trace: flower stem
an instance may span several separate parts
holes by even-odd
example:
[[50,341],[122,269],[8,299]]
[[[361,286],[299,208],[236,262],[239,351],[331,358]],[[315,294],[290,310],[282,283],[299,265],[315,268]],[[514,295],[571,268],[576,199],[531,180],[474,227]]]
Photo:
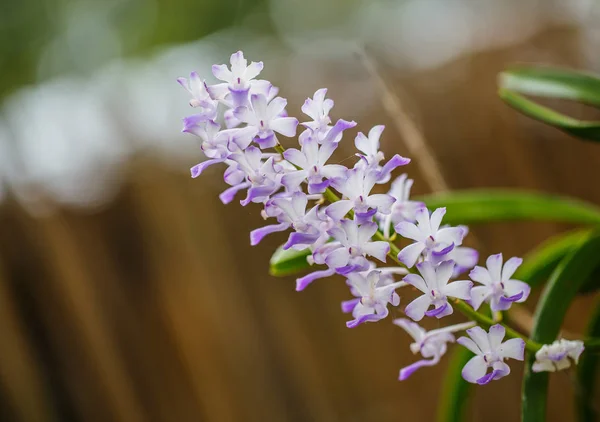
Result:
[[[468,304],[461,300],[455,300],[453,303],[459,311],[469,318],[477,322],[485,328],[488,329],[493,325],[499,324],[497,322],[483,314],[476,311]],[[508,336],[512,338],[520,338],[524,340],[526,345],[527,350],[533,353],[537,352],[541,347],[542,345],[529,339],[525,336],[504,323],[500,323],[505,329]]]

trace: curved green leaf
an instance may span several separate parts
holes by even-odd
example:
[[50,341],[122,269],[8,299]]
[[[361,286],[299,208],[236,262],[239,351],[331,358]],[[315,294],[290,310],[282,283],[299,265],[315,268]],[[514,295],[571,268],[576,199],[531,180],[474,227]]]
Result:
[[600,121],[588,121],[578,120],[541,105],[527,98],[516,92],[502,88],[498,90],[498,95],[509,105],[518,111],[530,117],[555,127],[573,136],[588,140],[600,141]]
[[[593,406],[594,385],[597,378],[598,363],[600,355],[593,353],[583,353],[577,368],[577,376],[578,382],[576,392],[576,400],[578,417],[581,422],[589,422],[598,421],[600,418],[597,407]],[[600,337],[600,299],[588,325],[587,337]]]
[[437,418],[438,422],[462,422],[465,418],[465,414],[468,403],[470,384],[463,379],[461,373],[463,368],[473,355],[469,350],[463,347],[456,347],[453,351],[446,373],[441,394],[441,400],[438,406]]
[[[552,343],[558,336],[562,322],[569,306],[582,284],[600,264],[600,230],[595,230],[583,238],[573,250],[560,263],[553,272],[549,281],[542,294],[534,315],[534,324],[530,340],[543,344]],[[535,355],[528,353],[523,381],[522,404],[522,418],[524,422],[541,422],[545,420],[548,377],[548,373],[535,373],[530,369],[535,360]]]
[[298,250],[291,249],[285,250],[280,246],[271,257],[269,271],[272,276],[285,276],[294,274],[310,267],[309,263],[307,262],[307,258],[310,254],[310,249]]
[[600,224],[600,209],[594,205],[578,200],[566,197],[529,191],[498,189],[486,190],[475,189],[427,195],[417,199],[425,202],[430,209],[446,206],[447,212],[444,218],[444,222],[450,224],[465,224],[498,221],[521,220],[535,220],[556,221],[586,224]]
[[499,84],[502,88],[525,94],[544,97],[565,99],[582,102],[593,105],[600,106],[600,78],[592,74],[563,69],[547,67],[529,67],[519,66],[507,70],[499,74]]
[[549,278],[553,270],[566,255],[585,238],[589,235],[590,230],[580,230],[554,236],[548,239],[529,252],[523,259],[523,264],[520,266],[515,274],[515,279],[521,280],[533,287],[540,285]]
[[522,94],[579,101],[600,107],[600,79],[594,75],[562,69],[543,67],[518,67],[499,73],[499,97],[512,107],[528,116],[558,128],[576,137],[596,141],[600,141],[600,121],[582,121],[563,114],[541,105],[521,95]]

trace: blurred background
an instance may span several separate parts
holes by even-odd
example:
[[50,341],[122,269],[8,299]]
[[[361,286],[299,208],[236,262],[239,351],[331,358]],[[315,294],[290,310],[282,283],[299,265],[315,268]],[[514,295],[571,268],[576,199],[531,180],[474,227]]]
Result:
[[[0,421],[433,421],[446,363],[417,372],[408,382],[397,382],[397,370],[415,360],[408,350],[409,336],[389,321],[348,330],[338,304],[349,297],[342,279],[322,281],[297,294],[293,278],[277,279],[268,275],[268,257],[285,236],[274,235],[251,249],[247,232],[262,224],[257,206],[221,205],[217,196],[225,187],[217,167],[192,181],[188,169],[202,159],[197,138],[180,133],[182,117],[190,113],[187,94],[175,81],[195,70],[210,80],[210,64],[227,62],[230,54],[242,48],[250,60],[265,61],[264,77],[274,82],[289,101],[288,111],[296,116],[304,99],[323,86],[336,102],[332,117],[358,120],[361,132],[384,123],[383,150],[409,156],[398,118],[387,108],[377,81],[380,77],[430,145],[450,188],[519,187],[569,195],[600,204],[600,146],[575,140],[515,113],[496,98],[496,74],[515,62],[545,63],[600,72],[600,3],[587,0],[0,0]],[[512,224],[473,227],[483,253],[523,254],[540,241],[569,227],[550,223]],[[518,420],[521,366],[513,364],[513,376],[475,390],[468,416],[473,421]],[[569,371],[552,376],[549,417],[556,421],[571,420],[573,380]],[[595,298],[584,295],[569,312],[565,329],[580,334]],[[551,104],[578,117],[599,117],[598,113],[579,104]],[[414,163],[406,169],[416,179],[415,194],[430,193],[430,186]],[[352,133],[341,146],[340,161],[353,154]],[[366,51],[377,72],[367,70],[355,51]]]

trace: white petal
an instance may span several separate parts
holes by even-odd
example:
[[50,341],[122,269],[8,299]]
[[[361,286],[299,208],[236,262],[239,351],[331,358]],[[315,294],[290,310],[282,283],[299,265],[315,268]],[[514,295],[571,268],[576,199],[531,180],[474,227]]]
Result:
[[465,280],[457,281],[450,283],[443,288],[442,291],[446,296],[460,299],[465,300],[469,300],[471,297],[472,282]]
[[477,380],[483,377],[486,374],[488,366],[482,356],[475,356],[469,360],[462,370],[462,375],[465,380],[471,383],[476,383]]
[[384,262],[386,261],[386,256],[390,249],[390,247],[388,243],[384,241],[378,241],[372,242],[362,247],[364,251],[367,255],[372,256],[381,261]]
[[370,195],[367,199],[367,204],[372,208],[377,208],[378,212],[382,214],[388,214],[391,212],[391,208],[396,199],[391,196],[386,194],[376,194]]
[[517,280],[509,280],[504,282],[504,291],[507,296],[513,296],[523,292],[523,297],[515,302],[520,303],[526,301],[530,293],[531,287],[527,283]]
[[437,231],[437,234],[435,234],[436,240],[443,243],[449,243],[447,244],[454,243],[455,245],[459,245],[462,243],[464,236],[464,229],[460,227],[447,227],[441,229]]
[[298,171],[292,171],[285,174],[282,178],[282,183],[289,191],[293,191],[297,189],[306,178],[309,173],[305,170],[300,170]]
[[471,297],[470,302],[474,310],[477,310],[481,305],[488,297],[491,293],[491,289],[486,286],[476,286],[471,289]]
[[286,160],[299,167],[303,169],[307,169],[308,163],[305,154],[297,149],[291,148],[284,151],[283,155]]
[[436,268],[430,261],[425,261],[417,264],[417,268],[420,273],[425,281],[428,287],[433,288],[437,287],[437,281]]
[[506,262],[503,267],[502,274],[502,281],[508,281],[513,275],[517,269],[522,263],[523,261],[521,258],[513,257],[506,261]]
[[470,271],[469,277],[474,281],[475,281],[484,285],[489,285],[493,282],[487,269],[480,266],[477,266]]
[[490,276],[493,281],[501,281],[501,276],[502,264],[503,258],[501,253],[492,255],[487,258],[486,263]]
[[418,343],[425,335],[426,331],[416,323],[404,318],[394,319],[393,323],[398,326],[402,328]]
[[[371,222],[369,223],[365,223],[360,226],[357,233],[358,237],[358,243],[361,245],[367,243],[377,231],[378,227],[376,223]],[[388,242],[383,242],[386,243]]]
[[246,69],[247,65],[247,61],[244,57],[244,55],[242,51],[237,51],[239,52],[233,53],[230,57],[230,61],[232,72],[240,74],[241,73]]
[[446,212],[446,208],[442,207],[437,209],[431,214],[430,221],[430,225],[432,233],[434,233],[438,231],[442,220]]
[[470,336],[480,349],[483,353],[490,351],[490,346],[488,338],[488,333],[480,327],[477,326],[470,329],[466,330],[467,334]]
[[532,366],[533,373],[534,372],[553,372],[557,371],[555,366],[551,361],[547,360],[542,360],[544,361],[536,361]]
[[458,339],[457,338],[457,343],[460,344],[469,350],[477,355],[481,355],[482,353],[481,351],[475,342],[471,339],[463,336]]
[[330,142],[326,142],[320,146],[318,153],[318,162],[320,165],[324,165],[331,156],[335,150],[336,150],[339,144],[337,143]]
[[523,361],[524,359],[525,341],[519,338],[512,338],[501,344],[501,345],[498,349],[499,354],[504,358],[511,358],[517,360]]
[[421,292],[426,293],[429,291],[427,284],[425,282],[422,277],[416,274],[407,274],[402,280],[420,290]]
[[332,179],[344,177],[346,173],[347,168],[341,165],[331,164],[321,167],[320,174],[324,177],[328,179]]
[[353,202],[349,200],[341,200],[327,206],[325,213],[334,220],[338,221],[342,219],[353,207]]
[[425,313],[431,304],[431,299],[426,295],[422,295],[414,300],[406,306],[405,310],[405,314],[409,317],[415,321],[419,321],[423,318]]
[[361,132],[359,132],[356,137],[355,140],[355,147],[360,151],[368,155],[370,151],[370,143],[368,138]]
[[505,336],[505,329],[501,324],[497,324],[490,327],[488,337],[490,344],[491,350],[497,350],[502,343]]
[[263,62],[251,62],[246,69],[243,76],[246,81],[253,79],[260,74],[260,73],[263,69]]
[[326,258],[325,257],[325,262],[329,268],[338,268],[343,267],[347,265],[350,258],[349,251],[345,248],[339,248],[328,254]]
[[[445,286],[448,282],[453,273],[454,267],[455,265],[453,261],[444,261],[437,267],[436,272],[436,276],[437,286],[440,287]],[[457,297],[459,296],[454,296]]]
[[223,65],[213,65],[212,68],[212,72],[213,74],[216,78],[225,82],[231,83],[232,79],[232,74],[229,70],[226,65],[222,64]]
[[395,227],[395,231],[403,237],[417,241],[421,241],[423,237],[418,227],[414,224],[407,222],[402,222],[398,223]]
[[280,115],[284,110],[287,104],[287,100],[281,97],[276,97],[268,104],[267,109],[267,116],[270,120],[274,119]]
[[284,117],[280,118],[276,118],[270,122],[270,128],[274,131],[279,133],[287,137],[291,137],[295,136],[298,123],[297,119],[293,117]]
[[424,207],[418,210],[417,211],[415,217],[417,222],[420,229],[423,233],[427,233],[428,237],[431,233],[429,210]]
[[413,267],[421,254],[425,247],[422,242],[417,242],[403,248],[399,253],[397,258],[409,268]]

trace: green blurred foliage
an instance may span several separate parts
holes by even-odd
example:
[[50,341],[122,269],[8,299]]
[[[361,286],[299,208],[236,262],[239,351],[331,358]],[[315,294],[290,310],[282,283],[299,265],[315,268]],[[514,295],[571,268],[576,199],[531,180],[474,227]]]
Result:
[[54,0],[0,0],[0,98],[5,96],[21,86],[54,76],[72,72],[86,74],[113,57],[128,57],[151,52],[156,46],[192,41],[232,25],[240,25],[249,14],[266,10],[268,4],[265,0]]

